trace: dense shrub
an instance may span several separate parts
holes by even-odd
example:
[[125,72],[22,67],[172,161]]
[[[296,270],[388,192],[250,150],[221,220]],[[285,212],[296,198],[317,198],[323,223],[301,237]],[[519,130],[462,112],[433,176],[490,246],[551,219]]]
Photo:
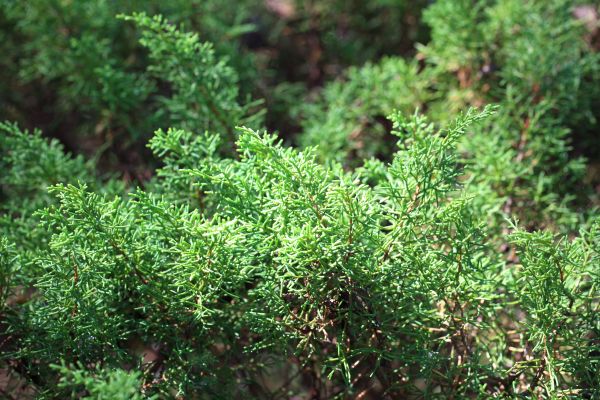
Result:
[[230,8],[219,2],[36,1],[24,3],[0,1],[1,116],[11,121],[0,125],[0,395],[10,398],[105,398],[597,398],[600,394],[600,221],[597,211],[597,120],[600,101],[599,16],[596,8],[576,1],[450,0],[431,2],[383,1],[240,1]]

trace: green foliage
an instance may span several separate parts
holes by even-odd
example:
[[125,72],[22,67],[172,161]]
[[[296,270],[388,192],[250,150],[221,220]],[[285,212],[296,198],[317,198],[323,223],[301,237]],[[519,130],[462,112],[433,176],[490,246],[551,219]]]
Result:
[[[0,123],[0,341],[1,395],[16,398],[256,398],[409,398],[595,398],[600,396],[600,228],[593,183],[594,150],[600,65],[593,29],[574,18],[575,1],[439,0],[426,7],[422,21],[431,28],[431,40],[411,50],[413,37],[424,38],[419,17],[424,4],[388,0],[369,2],[319,1],[244,1],[228,8],[217,2],[35,1],[28,5],[0,0],[0,48],[7,55],[0,63],[15,79],[0,79],[2,114],[27,123]],[[50,138],[18,127],[35,125],[47,111]],[[269,134],[265,125],[299,131]],[[312,86],[350,66],[339,78]],[[284,69],[300,55],[298,68]]]
[[218,157],[217,152],[220,146],[220,139],[218,135],[211,134],[195,135],[187,131],[171,128],[166,131],[160,130],[156,131],[154,136],[149,143],[149,147],[157,157],[161,159],[164,165],[157,172],[157,179],[152,182],[153,190],[161,194],[167,199],[175,203],[186,203],[191,202],[192,206],[202,208],[206,207],[206,199],[204,195],[193,182],[189,175],[180,173],[182,169],[194,168],[200,170],[207,171],[212,165],[227,161]]
[[42,137],[40,132],[36,131],[31,134],[25,131],[21,131],[15,124],[0,123],[0,168],[3,172],[0,178],[0,194],[2,201],[0,205],[0,233],[24,249],[32,250],[44,243],[47,238],[47,233],[36,227],[38,219],[31,215],[38,209],[45,207],[53,202],[53,196],[48,195],[47,188],[59,182],[90,181],[91,170],[82,157],[69,157],[64,154],[62,146],[55,140],[48,142]]
[[[94,371],[88,371],[81,365],[74,367],[68,367],[64,364],[56,367],[61,376],[58,387],[62,389],[71,389],[71,398],[79,398],[127,400],[131,399],[136,400],[140,400],[143,398],[140,393],[141,382],[140,381],[141,376],[139,372],[129,373],[123,370],[103,370],[98,368]],[[84,390],[86,395],[81,395]]]
[[298,141],[303,144],[320,145],[321,159],[342,161],[346,165],[355,166],[364,159],[372,157],[387,159],[391,153],[388,134],[390,123],[384,117],[394,108],[409,112],[420,108],[432,119],[444,125],[464,107],[498,103],[500,111],[481,128],[465,137],[461,147],[470,177],[469,189],[477,199],[477,209],[489,216],[493,225],[503,226],[503,219],[513,214],[519,215],[523,223],[540,227],[557,225],[566,230],[575,230],[579,220],[571,208],[588,195],[577,186],[585,174],[585,164],[583,158],[571,156],[574,151],[586,154],[586,148],[573,149],[573,133],[593,131],[596,126],[594,108],[600,96],[598,89],[600,58],[585,40],[584,27],[572,17],[572,2],[559,0],[551,2],[506,1],[437,1],[424,12],[424,19],[431,27],[432,41],[419,47],[420,52],[411,63],[401,59],[383,59],[377,64],[349,70],[347,81],[339,80],[325,86],[319,102],[303,107],[304,131]]
[[13,264],[13,260],[11,259],[14,255],[12,254],[10,246],[7,237],[1,237],[0,242],[0,301],[2,301],[1,307],[4,307],[6,299],[8,296],[10,287],[12,282]]
[[396,109],[411,113],[416,109],[422,108],[430,96],[426,91],[428,83],[425,77],[419,71],[418,62],[408,62],[399,58],[385,58],[376,65],[368,64],[360,68],[351,68],[347,73],[347,79],[332,82],[323,91],[318,101],[305,107],[303,118],[305,121],[300,139],[303,145],[308,146],[317,145],[321,160],[330,160],[343,161],[350,164],[357,164],[360,160],[376,156],[389,156],[393,150],[393,145],[386,135],[389,131],[389,122],[384,118]]
[[511,235],[511,241],[518,247],[521,260],[521,269],[515,282],[515,293],[522,311],[528,316],[524,324],[527,332],[524,345],[530,349],[532,356],[527,362],[517,363],[513,366],[515,373],[523,369],[535,369],[535,380],[545,379],[544,390],[548,395],[564,392],[574,394],[571,390],[564,390],[571,376],[576,376],[581,383],[580,395],[592,397],[596,395],[600,383],[597,373],[600,362],[598,336],[600,321],[597,316],[599,271],[598,222],[588,231],[582,233],[580,238],[571,242],[558,240],[549,232],[541,232],[529,233],[518,231]]
[[[215,109],[222,113],[220,107],[237,114],[245,110],[250,112],[247,117],[259,111],[258,102],[252,100],[258,93],[276,108],[279,101],[275,88],[285,80],[308,79],[315,82],[340,71],[345,66],[364,62],[375,56],[411,51],[412,43],[422,35],[418,17],[425,2],[387,1],[360,2],[334,1],[267,1],[238,0],[233,7],[223,7],[222,2],[214,0],[138,1],[93,1],[73,2],[64,0],[21,2],[2,0],[0,4],[0,44],[3,55],[0,65],[5,72],[0,78],[3,107],[0,112],[0,119],[16,120],[27,126],[44,126],[44,131],[54,135],[65,135],[72,146],[80,145],[81,136],[96,136],[118,149],[131,149],[144,144],[152,131],[158,127],[168,128],[174,121],[192,124],[185,116],[206,114],[207,102],[214,102]],[[145,41],[162,32],[152,43],[170,43],[187,35],[163,32],[168,20],[181,32],[193,31],[199,38],[194,45],[181,43],[160,56],[171,60],[154,60],[139,46],[137,32],[114,16],[135,14],[141,24],[144,15],[164,15],[163,22],[145,23]],[[286,119],[287,109],[278,114],[270,108],[272,125],[281,126],[280,119]],[[225,113],[215,125],[226,125],[228,130],[233,119]],[[198,88],[198,78],[210,81]],[[171,87],[176,88],[175,99],[170,99]],[[175,68],[177,57],[182,57],[182,65]],[[208,123],[200,121],[197,125],[204,128]]]
[[[573,185],[582,179],[584,168],[583,160],[568,155],[573,150],[570,135],[572,130],[583,130],[594,124],[591,99],[598,98],[597,86],[599,58],[584,40],[583,28],[571,16],[572,3],[564,1],[542,2],[499,1],[489,8],[484,1],[470,8],[470,14],[477,24],[453,25],[463,23],[462,12],[471,2],[438,2],[427,11],[425,18],[432,27],[432,43],[422,49],[427,60],[443,71],[442,76],[450,86],[449,98],[438,104],[446,110],[452,110],[452,103],[459,109],[465,105],[491,101],[500,105],[500,113],[479,133],[469,137],[464,147],[471,165],[476,194],[489,187],[495,190],[484,197],[497,199],[486,207],[494,209],[503,208],[506,214],[519,214],[525,223],[543,226],[555,223],[573,230],[577,221],[567,208],[573,200]],[[464,33],[464,40],[454,41],[445,34],[447,30]],[[449,72],[456,75],[447,82]]]
[[[30,121],[29,110],[38,108],[41,102],[54,118],[48,125],[52,130],[68,128],[70,137],[95,134],[115,146],[132,146],[139,140],[145,141],[157,126],[170,126],[173,121],[204,106],[210,97],[199,103],[191,93],[190,79],[212,77],[208,94],[214,95],[222,89],[235,96],[223,95],[229,111],[236,102],[238,74],[226,66],[224,56],[237,57],[233,62],[246,80],[253,79],[252,57],[241,54],[239,41],[232,40],[253,28],[244,21],[252,7],[247,6],[225,9],[217,2],[102,1],[37,1],[26,3],[3,0],[0,4],[0,14],[7,25],[14,25],[11,29],[3,31],[7,37],[3,45],[8,55],[6,69],[12,73],[3,74],[1,86],[7,90],[6,107],[0,117]],[[205,40],[218,40],[216,50],[209,43],[195,45],[197,50],[184,50],[186,35],[171,31],[171,44],[180,39],[178,51],[170,53],[171,61],[162,60],[159,67],[150,68],[146,55],[138,45],[136,32],[117,19],[115,15],[142,12],[163,13],[175,22],[183,22],[200,30]],[[173,109],[163,107],[166,86],[157,84],[154,78],[174,86],[175,92],[187,87],[188,93],[176,93],[176,99],[169,99]],[[225,71],[231,76],[215,87],[215,77]],[[239,96],[245,100],[252,88],[249,81],[243,83],[244,93]],[[180,69],[173,69],[175,57],[182,57]],[[186,74],[174,80],[176,74],[187,68]],[[144,40],[149,41],[152,34],[147,32]],[[34,115],[33,119],[44,120],[43,116]],[[20,96],[13,96],[11,91],[20,92]],[[148,66],[154,73],[145,72]],[[216,51],[220,59],[213,59]],[[163,32],[162,38],[167,39],[167,33]],[[197,51],[203,46],[202,55]],[[230,83],[236,87],[226,87]]]
[[143,14],[136,14],[132,17],[125,17],[125,19],[132,20],[142,29],[142,37],[139,42],[150,50],[150,61],[149,72],[170,84],[172,92],[170,97],[160,97],[159,101],[164,107],[159,109],[159,113],[167,113],[172,124],[196,132],[211,131],[218,132],[227,137],[229,141],[234,141],[233,128],[236,124],[253,124],[252,119],[245,118],[249,108],[257,105],[251,103],[244,107],[240,106],[237,102],[238,95],[237,74],[223,59],[217,61],[212,43],[200,43],[197,34],[180,32],[175,26],[169,24],[159,16],[151,18]]

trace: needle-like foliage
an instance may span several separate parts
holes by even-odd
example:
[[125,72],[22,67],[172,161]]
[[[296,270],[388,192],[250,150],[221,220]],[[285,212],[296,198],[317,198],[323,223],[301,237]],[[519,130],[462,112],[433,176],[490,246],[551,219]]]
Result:
[[[2,87],[39,86],[57,92],[47,109],[85,115],[55,124],[85,138],[83,147],[103,143],[96,156],[86,158],[68,137],[50,139],[9,122],[0,123],[0,393],[8,398],[190,399],[349,399],[597,398],[600,394],[600,224],[593,196],[593,145],[600,65],[591,27],[577,19],[576,1],[438,0],[425,9],[423,19],[430,27],[431,40],[404,59],[393,55],[351,67],[340,78],[310,92],[292,79],[279,85],[279,71],[254,79],[257,64],[273,62],[265,49],[249,57],[232,39],[259,40],[262,27],[246,13],[258,7],[242,0],[235,11],[211,1],[137,5],[126,2],[32,2],[31,8],[0,0],[0,28],[8,24],[7,59],[21,58],[20,67],[0,60],[18,74],[17,84],[0,79]],[[421,1],[410,11],[406,1],[376,1],[371,4],[316,1],[264,2],[280,19],[265,41],[298,40],[284,36],[297,24],[307,39],[317,32],[328,32],[307,66],[328,62],[328,71],[306,70],[315,82],[350,60],[365,61],[390,43],[400,45],[417,23],[397,32],[375,11],[387,10],[407,22],[421,11]],[[106,167],[132,149],[148,158],[143,171]],[[294,137],[266,132],[274,115],[285,115],[300,132]],[[7,115],[22,116],[28,102],[10,91]],[[353,44],[331,35],[352,28]],[[368,45],[377,31],[389,34],[381,44]],[[342,54],[319,56],[321,49],[343,49]],[[260,96],[271,84],[276,93]],[[264,108],[277,109],[263,120]],[[91,19],[89,30],[77,18]],[[169,17],[149,16],[154,9]],[[21,50],[10,44],[27,43]]]

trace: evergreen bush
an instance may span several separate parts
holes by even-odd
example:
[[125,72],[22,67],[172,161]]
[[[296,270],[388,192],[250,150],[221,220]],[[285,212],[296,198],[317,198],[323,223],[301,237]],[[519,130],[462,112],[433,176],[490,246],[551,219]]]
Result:
[[[2,118],[19,121],[0,124],[0,396],[8,398],[162,399],[167,398],[345,399],[599,398],[600,392],[600,220],[597,210],[597,123],[600,98],[599,18],[597,7],[572,0],[439,0],[434,2],[378,1],[240,1],[232,8],[217,2],[33,1],[28,4],[1,0],[0,17]],[[317,54],[296,68],[285,66],[306,50]],[[319,43],[298,51],[293,44],[314,41]],[[27,130],[38,122],[49,131]]]

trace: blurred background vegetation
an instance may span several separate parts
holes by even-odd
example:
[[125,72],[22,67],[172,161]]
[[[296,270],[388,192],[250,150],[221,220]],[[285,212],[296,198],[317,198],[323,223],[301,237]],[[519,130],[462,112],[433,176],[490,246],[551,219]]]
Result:
[[[214,126],[194,122],[194,97],[179,93],[173,76],[155,59],[139,41],[140,31],[115,16],[135,12],[163,15],[168,22],[199,35],[200,41],[213,43],[215,59],[226,62],[230,81],[222,86],[230,90],[245,117],[235,122],[277,132],[287,143],[299,146],[318,145],[323,159],[343,160],[348,167],[358,166],[363,158],[389,159],[393,148],[387,116],[393,110],[426,112],[431,119],[442,124],[467,105],[502,104],[501,124],[491,123],[493,132],[465,143],[465,152],[489,169],[489,159],[521,145],[549,156],[529,168],[561,169],[580,156],[587,157],[587,167],[572,166],[593,186],[598,185],[599,149],[597,118],[600,109],[597,54],[599,45],[597,5],[583,1],[523,1],[329,0],[239,0],[225,7],[218,1],[175,0],[170,2],[125,0],[101,1],[34,0],[26,2],[0,1],[0,120],[16,121],[24,128],[39,128],[45,136],[58,139],[68,151],[98,160],[100,171],[118,173],[126,181],[147,182],[158,164],[145,145],[156,129],[180,124],[199,133]],[[528,173],[507,164],[500,181]],[[557,149],[555,140],[546,141],[549,126],[557,137],[566,136]],[[533,138],[520,137],[525,124]],[[529,149],[516,149],[522,160]],[[575,170],[568,169],[563,175],[571,178]],[[165,103],[172,105],[165,113]]]
[[138,41],[139,33],[132,25],[117,19],[115,15],[145,12],[149,15],[161,14],[172,23],[199,34],[200,40],[214,43],[217,58],[226,60],[237,76],[238,100],[260,99],[265,110],[266,127],[293,142],[301,129],[304,102],[317,95],[325,83],[343,77],[346,68],[391,55],[413,56],[416,52],[415,42],[427,42],[428,32],[420,16],[426,1],[383,0],[373,1],[341,1],[239,0],[225,7],[221,1],[86,1],[38,0],[22,2],[2,0],[0,11],[0,50],[3,56],[0,62],[0,120],[18,121],[24,127],[41,129],[45,135],[59,139],[69,151],[88,156],[100,156],[103,168],[119,171],[129,179],[146,180],[155,164],[145,146],[155,129],[170,127],[169,116],[160,115],[161,99],[171,96],[173,89],[167,78],[148,74],[149,54]]

